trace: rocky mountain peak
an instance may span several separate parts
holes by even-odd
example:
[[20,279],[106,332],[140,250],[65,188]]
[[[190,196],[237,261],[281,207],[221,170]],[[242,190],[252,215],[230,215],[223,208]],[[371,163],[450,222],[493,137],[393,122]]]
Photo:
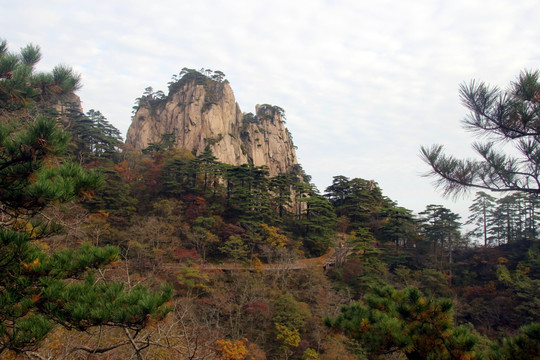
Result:
[[279,107],[266,104],[256,106],[255,113],[244,113],[240,110],[228,81],[224,80],[221,72],[208,73],[204,74],[194,70],[184,69],[180,77],[173,77],[173,81],[169,83],[169,93],[165,96],[163,92],[154,92],[149,87],[142,97],[138,99],[138,106],[127,134],[126,143],[137,149],[142,150],[150,144],[160,142],[164,134],[171,134],[175,147],[189,149],[198,156],[208,145],[219,162],[235,165],[250,163],[256,166],[267,166],[271,176],[291,171],[298,163],[292,139],[284,124],[284,111]]

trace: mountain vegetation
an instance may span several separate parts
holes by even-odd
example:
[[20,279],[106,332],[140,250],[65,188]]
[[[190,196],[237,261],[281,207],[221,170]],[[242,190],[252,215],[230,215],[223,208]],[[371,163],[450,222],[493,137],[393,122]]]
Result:
[[[431,203],[418,215],[384,195],[376,181],[337,175],[322,194],[310,181],[300,165],[288,172],[271,176],[267,167],[250,164],[232,165],[219,162],[209,146],[200,154],[173,146],[173,134],[165,133],[141,152],[126,147],[120,133],[98,109],[83,113],[75,93],[81,78],[65,65],[46,73],[34,72],[41,52],[32,44],[13,54],[4,42],[0,43],[0,357],[7,359],[311,359],[534,359],[540,357],[540,250],[537,232],[539,206],[530,180],[517,180],[523,171],[505,164],[510,190],[519,185],[528,191],[511,192],[499,198],[479,191],[471,206],[471,216],[463,221],[450,209]],[[446,189],[456,191],[484,182],[481,188],[499,187],[503,169],[457,162],[441,156],[438,148],[423,151],[436,173],[452,184],[453,176],[470,168],[470,177]],[[533,88],[534,73],[523,73],[513,88],[508,104],[501,100],[495,104],[517,111],[510,137],[519,130],[530,138],[520,140],[532,148],[536,138],[531,129],[538,121],[538,98],[519,91],[518,84]],[[216,91],[227,80],[221,71],[183,69],[168,85],[173,88],[195,81]],[[135,106],[158,106],[167,96],[148,87]],[[474,107],[483,114],[467,120],[491,129],[484,121],[498,111]],[[494,167],[496,158],[506,164],[510,158],[490,152],[485,160]],[[487,102],[472,94],[486,88],[474,86],[461,90],[483,104]],[[258,121],[254,115],[245,114],[245,123]],[[506,127],[509,120],[501,115],[499,122]],[[282,114],[284,109],[264,104]],[[458,166],[442,171],[442,165]],[[526,156],[536,159],[532,149]]]

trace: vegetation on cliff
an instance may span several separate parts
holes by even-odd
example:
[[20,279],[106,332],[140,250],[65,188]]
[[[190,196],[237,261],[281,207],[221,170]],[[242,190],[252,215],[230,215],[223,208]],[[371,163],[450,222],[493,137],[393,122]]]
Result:
[[266,104],[256,106],[256,113],[242,113],[235,100],[233,92],[222,72],[206,69],[196,70],[184,68],[178,75],[174,75],[169,85],[169,91],[167,95],[150,87],[146,88],[142,96],[136,99],[136,104],[133,109],[133,120],[127,134],[126,144],[138,150],[149,151],[160,143],[165,144],[163,136],[167,136],[167,146],[187,149],[199,155],[209,147],[220,162],[232,165],[252,164],[256,166],[266,166],[272,176],[292,171],[298,166],[294,145],[290,133],[285,127],[285,111],[278,106]]

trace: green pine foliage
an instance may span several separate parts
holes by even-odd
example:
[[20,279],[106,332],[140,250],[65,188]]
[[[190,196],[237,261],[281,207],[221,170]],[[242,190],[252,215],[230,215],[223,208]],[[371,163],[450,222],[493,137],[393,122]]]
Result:
[[20,50],[20,54],[13,53],[8,50],[7,41],[0,39],[0,108],[2,112],[19,110],[27,105],[32,104],[46,102],[54,102],[64,99],[81,87],[81,79],[79,74],[74,73],[72,69],[64,65],[58,65],[49,73],[35,72],[34,67],[41,58],[40,50],[39,46],[30,44]]
[[342,313],[334,319],[327,319],[326,323],[334,328],[341,329],[350,336],[359,340],[364,348],[370,353],[376,356],[393,353],[403,354],[408,359],[450,359],[461,358],[476,359],[483,358],[475,352],[475,346],[479,340],[464,327],[454,327],[453,320],[453,303],[447,299],[437,299],[426,297],[417,289],[412,287],[400,291],[390,287],[383,288],[374,288],[372,293],[366,296],[363,303],[358,303],[342,308]]
[[103,114],[99,111],[89,110],[86,115],[82,114],[77,108],[69,108],[66,117],[66,128],[72,135],[72,149],[74,157],[87,163],[93,160],[106,158],[110,158],[117,152],[118,148],[122,143],[122,138],[119,130],[109,123]]
[[518,335],[504,339],[502,346],[494,346],[490,357],[497,360],[502,359],[524,360],[529,359],[537,359],[540,355],[540,323],[536,322],[522,327]]
[[89,199],[85,201],[85,206],[94,211],[104,211],[116,218],[122,218],[129,219],[136,211],[137,199],[131,196],[129,185],[123,181],[120,174],[114,167],[106,166],[100,167],[102,177],[107,185],[103,187]]
[[[525,70],[520,73],[515,81],[505,90],[476,81],[461,85],[460,94],[462,102],[471,112],[463,121],[464,126],[484,139],[484,142],[475,142],[472,146],[479,158],[462,160],[445,154],[443,145],[425,146],[421,148],[421,157],[430,168],[427,175],[435,178],[438,186],[448,195],[457,195],[473,188],[483,190],[511,192],[515,191],[537,195],[540,191],[538,180],[540,173],[538,152],[539,150],[538,135],[540,128],[539,115],[540,95],[540,71]],[[506,144],[514,150],[506,153],[496,146],[500,143]]]
[[366,228],[381,241],[391,241],[397,246],[411,246],[415,242],[418,231],[415,218],[410,210],[400,207],[390,199],[383,195],[382,190],[375,181],[358,178],[350,179],[341,175],[333,177],[333,183],[326,190],[325,195],[333,206],[337,217],[347,220],[346,232],[355,231],[361,228]]
[[[142,286],[127,290],[122,283],[103,283],[96,281],[89,270],[108,264],[118,258],[118,247],[97,248],[85,243],[78,248],[48,252],[42,243],[45,239],[61,229],[57,224],[42,215],[47,208],[85,196],[89,197],[94,189],[103,183],[97,172],[86,170],[64,158],[71,137],[58,126],[56,120],[39,114],[39,108],[46,106],[46,101],[56,101],[58,96],[67,95],[78,87],[79,77],[73,75],[70,69],[64,66],[56,67],[51,73],[34,76],[32,67],[39,59],[39,48],[29,45],[18,56],[7,52],[4,42],[0,54],[1,71],[0,90],[0,180],[0,355],[8,350],[23,353],[35,349],[56,324],[81,330],[98,325],[122,326],[133,329],[142,329],[151,316],[161,317],[168,311],[164,305],[172,295],[169,287],[158,293],[150,292]],[[31,86],[39,77],[41,88]],[[24,107],[29,107],[27,112],[19,112]]]

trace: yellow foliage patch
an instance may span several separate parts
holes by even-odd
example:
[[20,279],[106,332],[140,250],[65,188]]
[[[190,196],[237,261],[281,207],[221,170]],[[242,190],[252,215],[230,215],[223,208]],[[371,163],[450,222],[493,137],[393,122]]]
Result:
[[248,352],[246,346],[248,340],[244,338],[237,341],[231,341],[223,339],[216,341],[216,351],[218,355],[220,360],[244,360]]

